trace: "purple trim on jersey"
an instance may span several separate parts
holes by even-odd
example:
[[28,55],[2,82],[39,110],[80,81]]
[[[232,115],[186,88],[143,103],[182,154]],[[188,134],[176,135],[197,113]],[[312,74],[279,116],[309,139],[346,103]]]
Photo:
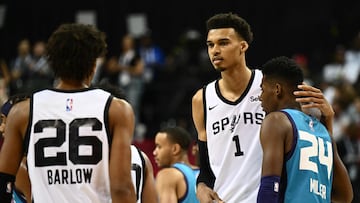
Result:
[[298,137],[299,135],[298,136],[298,131],[294,121],[288,113],[284,111],[280,111],[282,112],[286,115],[290,122],[292,126],[293,132],[293,138],[292,145],[290,151],[285,154],[285,161],[289,160],[293,154],[295,150],[295,148],[297,144]]

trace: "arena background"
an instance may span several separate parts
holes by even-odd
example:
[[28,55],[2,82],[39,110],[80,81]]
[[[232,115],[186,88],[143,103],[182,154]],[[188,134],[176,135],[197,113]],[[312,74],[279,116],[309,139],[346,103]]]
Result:
[[[245,18],[252,27],[254,34],[254,40],[247,54],[247,63],[252,67],[258,67],[271,57],[282,55],[292,56],[297,53],[307,56],[311,73],[316,74],[320,72],[324,64],[330,60],[330,55],[336,45],[340,43],[349,46],[352,39],[360,30],[360,0],[345,0],[263,1],[256,0],[246,1],[236,0],[210,1],[199,1],[189,0],[175,1],[105,0],[101,1],[69,0],[56,1],[42,0],[25,1],[15,0],[0,0],[0,7],[2,11],[0,15],[0,58],[4,58],[8,62],[16,56],[17,42],[24,38],[29,38],[32,42],[38,40],[46,40],[54,29],[64,22],[74,22],[77,11],[96,11],[96,23],[99,28],[106,32],[109,49],[108,56],[115,56],[119,54],[121,36],[126,33],[126,18],[129,14],[142,13],[146,15],[148,27],[152,32],[153,40],[168,54],[172,52],[187,31],[194,30],[200,34],[198,40],[194,46],[195,50],[205,49],[205,22],[208,17],[219,12],[234,12]],[[216,77],[209,63],[205,70],[194,75],[188,74],[166,75],[156,80],[147,90],[143,98],[142,115],[142,121],[147,127],[146,137],[151,139],[163,123],[182,122],[192,133],[191,108],[191,103],[190,99],[195,90],[214,77]],[[145,150],[150,157],[153,147],[153,140],[149,139],[145,142],[138,142],[147,148]]]
[[[247,1],[235,0],[213,1],[193,1],[189,0],[175,1],[151,1],[131,0],[105,1],[65,0],[60,1],[36,0],[31,1],[17,0],[1,0],[0,5],[6,5],[4,24],[0,29],[0,42],[1,46],[0,55],[8,59],[16,55],[16,43],[22,38],[27,37],[31,40],[40,39],[46,39],[53,30],[61,23],[74,21],[75,13],[80,10],[95,10],[97,14],[97,26],[108,34],[109,54],[118,54],[120,37],[126,30],[125,19],[128,14],[135,13],[147,13],[148,23],[156,42],[162,46],[167,51],[175,45],[181,34],[187,29],[195,29],[204,34],[205,28],[205,20],[215,13],[233,11],[244,17],[252,26],[255,39],[248,54],[248,62],[255,66],[259,65],[269,58],[281,54],[292,54],[296,52],[306,53],[312,57],[312,63],[321,65],[323,61],[322,57],[338,42],[348,43],[350,39],[360,28],[360,1],[352,0],[321,0],[313,1],[309,0],[297,1],[261,1],[257,0]],[[205,40],[205,35],[200,36]]]

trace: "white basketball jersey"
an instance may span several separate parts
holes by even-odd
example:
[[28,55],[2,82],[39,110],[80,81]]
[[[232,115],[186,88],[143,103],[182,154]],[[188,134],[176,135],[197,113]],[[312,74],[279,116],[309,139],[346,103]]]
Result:
[[131,162],[132,166],[131,171],[132,181],[136,192],[137,202],[138,203],[142,203],[142,193],[144,185],[145,177],[145,173],[146,167],[144,158],[140,151],[136,146],[132,145],[131,148]]
[[85,89],[80,91],[71,91],[45,90],[37,92],[31,97],[31,114],[29,126],[27,160],[33,198],[35,203],[40,203],[57,202],[62,203],[66,202],[77,203],[89,202],[98,203],[111,202],[109,175],[109,147],[110,140],[107,123],[108,117],[108,109],[112,98],[109,93],[99,89]]
[[229,203],[243,203],[256,202],[261,177],[262,155],[262,150],[259,137],[260,130],[260,126],[265,115],[262,109],[259,97],[261,93],[260,87],[262,79],[262,74],[260,70],[253,70],[251,79],[245,91],[237,101],[233,102],[227,100],[221,95],[217,80],[210,83],[204,88],[204,107],[207,137],[207,141],[210,164],[216,178],[214,189],[218,194],[220,198]]

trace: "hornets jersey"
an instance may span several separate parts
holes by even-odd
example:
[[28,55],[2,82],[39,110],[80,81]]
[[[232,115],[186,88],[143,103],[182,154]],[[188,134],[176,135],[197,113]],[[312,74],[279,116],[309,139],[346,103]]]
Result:
[[196,196],[196,178],[197,172],[193,169],[187,165],[182,163],[176,163],[171,166],[177,169],[182,173],[184,177],[186,182],[187,188],[185,195],[180,199],[177,201],[180,203],[197,203],[199,202]]
[[262,157],[262,150],[259,137],[260,127],[265,114],[262,109],[259,97],[261,93],[260,87],[262,79],[262,74],[260,70],[252,70],[251,78],[246,89],[240,97],[235,101],[230,101],[222,96],[219,87],[219,81],[217,80],[210,83],[204,87],[204,112],[208,151],[210,166],[216,178],[213,190],[226,202],[256,202],[258,191],[260,184]]
[[292,149],[285,157],[286,167],[283,176],[282,174],[281,187],[282,191],[281,196],[284,202],[299,203],[307,202],[330,203],[331,201],[331,196],[333,173],[333,151],[331,138],[327,130],[324,125],[320,123],[318,119],[309,116],[300,111],[292,109],[284,109],[283,111],[288,117],[293,127],[294,141]]
[[25,138],[28,146],[27,153],[28,170],[31,183],[32,195],[35,202],[70,202],[74,203],[91,202],[98,203],[111,202],[109,175],[109,164],[110,140],[107,121],[108,119],[108,109],[112,98],[109,93],[99,89],[85,89],[77,91],[70,91],[46,89],[33,94],[30,101],[30,119],[28,133]]
[[142,193],[144,185],[145,177],[145,171],[146,169],[145,160],[141,152],[136,146],[132,145],[131,148],[131,162],[132,166],[131,171],[132,180],[135,190],[137,199],[137,203],[141,203],[142,201]]

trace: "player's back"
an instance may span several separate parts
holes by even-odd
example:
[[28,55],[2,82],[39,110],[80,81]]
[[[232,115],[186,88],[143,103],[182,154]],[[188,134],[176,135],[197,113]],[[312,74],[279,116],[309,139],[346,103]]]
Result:
[[186,184],[187,188],[186,187],[186,192],[184,196],[185,197],[181,197],[178,202],[185,203],[195,203],[199,202],[196,196],[196,172],[189,166],[183,163],[176,163],[171,166],[175,168],[178,170],[183,174]]
[[111,138],[108,133],[108,109],[112,98],[109,93],[99,89],[84,89],[77,91],[43,90],[33,94],[31,98],[31,106],[29,128],[26,137],[28,144],[27,157],[29,174],[31,182],[34,202],[111,202],[109,172],[109,154]]
[[331,137],[325,127],[315,118],[307,115],[300,111],[292,109],[285,109],[284,111],[288,117],[293,126],[294,138],[293,148],[286,156],[286,172],[285,176],[287,180],[286,186],[281,186],[282,190],[285,190],[284,197],[284,202],[298,203],[307,202],[331,202],[331,195],[333,172],[333,154]]

